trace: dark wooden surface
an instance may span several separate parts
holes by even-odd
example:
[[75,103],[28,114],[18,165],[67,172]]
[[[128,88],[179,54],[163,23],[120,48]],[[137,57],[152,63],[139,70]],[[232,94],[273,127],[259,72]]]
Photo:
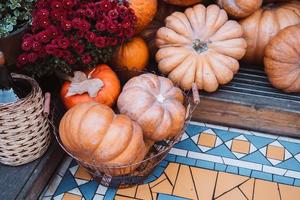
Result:
[[52,142],[53,141],[48,150],[42,158],[28,164],[16,167],[11,167],[3,165],[0,165],[0,200],[12,200],[17,199],[22,200],[27,199],[32,200],[37,199],[42,191],[55,171],[58,165],[64,157],[64,153],[58,145],[53,138]]
[[285,135],[295,137],[300,137],[300,94],[286,94],[272,87],[262,69],[262,68],[251,66],[242,66],[241,69],[232,82],[227,85],[223,86],[214,94],[201,93],[201,103],[193,115],[193,119],[198,121],[223,125],[257,131],[267,132],[272,134]]

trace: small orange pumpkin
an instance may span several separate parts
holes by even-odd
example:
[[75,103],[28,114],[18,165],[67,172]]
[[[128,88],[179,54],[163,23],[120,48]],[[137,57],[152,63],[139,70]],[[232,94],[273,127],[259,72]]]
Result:
[[136,29],[136,33],[138,33],[148,26],[153,19],[157,11],[157,0],[129,0],[130,8],[132,8],[134,11],[137,18]]
[[241,18],[246,17],[253,13],[260,8],[263,2],[263,0],[218,0],[218,5],[222,8],[231,16],[235,18]]
[[112,106],[115,102],[119,94],[121,89],[120,82],[116,74],[112,70],[109,66],[108,66],[104,64],[96,66],[96,68],[88,73],[89,74],[91,78],[96,79],[102,81],[103,85],[96,95],[96,97],[92,97],[87,93],[80,94],[76,94],[71,96],[67,96],[69,90],[71,85],[71,82],[65,82],[62,87],[61,92],[61,97],[66,108],[69,109],[77,104],[81,103],[90,102],[97,102],[110,106]]
[[116,52],[114,58],[114,62],[117,67],[124,68],[128,68],[126,69],[131,70],[135,69],[138,70],[142,70],[147,66],[149,59],[149,51],[146,42],[140,37],[134,37],[132,40],[125,43],[119,47]]
[[[81,160],[96,166],[103,165],[122,166],[137,163],[142,161],[149,149],[143,139],[143,132],[140,126],[125,115],[116,115],[110,107],[102,104],[89,102],[77,105],[69,110],[63,117],[60,123],[59,130],[60,138],[64,146],[68,151]],[[127,167],[111,170],[106,170],[103,167],[103,172],[109,175],[120,175],[129,173],[139,166],[137,164],[136,167]]]

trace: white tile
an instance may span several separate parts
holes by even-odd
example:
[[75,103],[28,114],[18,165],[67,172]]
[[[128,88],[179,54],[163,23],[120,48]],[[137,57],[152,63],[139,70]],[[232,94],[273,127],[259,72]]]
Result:
[[64,175],[67,170],[69,166],[72,161],[72,158],[68,156],[67,156],[61,165],[60,165],[57,173],[62,176],[64,176]]
[[284,159],[286,160],[292,157],[291,153],[286,149],[285,150],[285,155]]
[[186,156],[187,155],[187,151],[185,150],[180,149],[176,148],[172,148],[170,151],[170,155],[171,154],[182,156]]
[[186,157],[197,159],[206,160],[204,161],[209,161],[217,163],[222,163],[223,165],[223,161],[221,157],[220,156],[216,156],[202,153],[189,151],[188,154],[188,156]]
[[266,147],[264,147],[258,150],[261,152],[265,157],[266,155]]
[[77,166],[73,166],[72,168],[69,168],[70,171],[73,176],[74,176],[79,166],[80,165],[75,165]]
[[244,154],[235,152],[232,151],[233,154],[239,159],[245,156],[246,155],[248,154]]
[[216,135],[214,131],[212,129],[208,129],[204,131],[201,133],[211,134],[212,135]]
[[197,146],[202,150],[200,151],[205,152],[211,149],[212,149],[212,148],[200,145]]
[[275,141],[269,144],[270,145],[278,147],[284,147],[277,141]]
[[63,192],[62,194],[58,195],[53,198],[55,200],[61,200],[63,198],[64,194]]
[[225,164],[234,166],[241,167],[245,168],[250,169],[261,171],[262,169],[262,165],[260,164],[244,161],[232,159],[231,158],[227,158],[223,157],[224,162]]
[[196,145],[198,142],[199,134],[196,135],[191,138],[195,143]]
[[38,200],[51,200],[53,198],[51,197],[43,197]]
[[297,139],[285,137],[282,136],[277,139],[280,140],[294,143],[300,144],[300,139]]
[[49,185],[48,184],[48,188],[45,194],[45,196],[52,196],[54,194],[62,179],[63,178],[58,175],[56,173],[52,178]]
[[230,150],[232,145],[232,140],[230,140],[226,142],[225,144]]
[[190,124],[195,125],[196,125],[200,126],[205,127],[205,124],[200,122],[190,121]]
[[78,185],[82,185],[88,182],[89,182],[89,181],[75,178],[75,180]]
[[282,162],[281,160],[277,160],[269,158],[266,158],[274,165],[276,165]]
[[249,154],[252,153],[258,149],[251,143],[250,144],[250,150]]
[[248,141],[247,137],[246,139],[245,136],[241,135],[239,136],[233,139],[235,139],[244,141]]
[[100,183],[96,192],[98,194],[106,195],[105,194],[107,190],[107,187],[106,187],[102,185]]
[[223,144],[223,141],[218,137],[217,137],[215,145],[215,147],[217,147],[222,144]]
[[181,138],[181,142],[182,141],[186,139],[189,138],[189,137],[186,132],[184,132]]
[[96,193],[93,199],[94,200],[103,200],[104,198],[104,196],[97,194]]
[[206,123],[206,125],[205,123],[206,127],[210,128],[221,129],[219,130],[224,130],[228,131],[229,129],[229,127],[221,126],[217,125],[209,124]]
[[298,155],[294,156],[300,163],[300,154],[296,154]]
[[291,170],[288,170],[285,175],[286,176],[294,178],[300,179],[300,172],[295,171]]
[[82,195],[79,189],[77,188],[75,188],[67,192],[69,193],[76,194],[74,195],[82,196]]
[[288,170],[284,169],[275,167],[264,165],[263,166],[263,171],[269,173],[283,176],[286,172]]
[[250,131],[253,135],[263,137],[274,139],[277,139],[278,137],[279,136],[273,135],[272,135],[260,132]]
[[229,128],[229,131],[243,134],[252,135],[253,135],[250,131],[241,129],[233,128]]

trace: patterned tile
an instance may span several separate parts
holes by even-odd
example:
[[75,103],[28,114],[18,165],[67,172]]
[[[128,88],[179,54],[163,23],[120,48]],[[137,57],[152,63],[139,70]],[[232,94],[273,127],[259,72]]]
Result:
[[72,200],[83,199],[87,200],[136,199],[168,199],[180,200],[184,199],[219,200],[228,200],[237,199],[246,200],[251,199],[258,200],[262,199],[287,200],[298,200],[300,188],[300,140],[293,139],[269,135],[246,130],[235,129],[193,122],[188,127],[180,142],[173,148],[165,159],[156,167],[151,175],[144,182],[144,184],[126,189],[117,189],[104,187],[96,183],[87,172],[74,161],[68,157],[53,177],[50,185],[46,188],[42,199],[52,199],[57,200],[68,199]]

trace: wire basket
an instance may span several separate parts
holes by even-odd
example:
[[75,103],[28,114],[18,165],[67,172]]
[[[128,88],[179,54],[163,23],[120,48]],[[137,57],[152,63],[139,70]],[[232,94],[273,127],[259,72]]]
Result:
[[36,81],[30,77],[18,74],[11,74],[15,81],[26,81],[30,86],[31,90],[27,96],[13,103],[5,104],[0,104],[0,162],[7,165],[16,166],[28,163],[42,156],[46,151],[50,143],[50,128],[47,117],[44,113],[44,98],[41,89]]
[[[90,173],[94,180],[103,185],[108,187],[112,187],[125,188],[134,186],[143,183],[152,172],[157,165],[165,158],[173,146],[180,140],[188,125],[192,116],[192,112],[193,112],[199,103],[194,103],[189,92],[184,93],[185,99],[184,105],[187,109],[186,118],[184,126],[178,135],[172,139],[168,140],[164,140],[156,143],[152,146],[145,158],[140,162],[128,165],[101,165],[92,163],[88,163],[80,159],[75,156],[64,147],[60,138],[57,131],[55,132],[55,136],[58,142],[63,149],[83,167]],[[117,175],[122,174],[124,175]]]

